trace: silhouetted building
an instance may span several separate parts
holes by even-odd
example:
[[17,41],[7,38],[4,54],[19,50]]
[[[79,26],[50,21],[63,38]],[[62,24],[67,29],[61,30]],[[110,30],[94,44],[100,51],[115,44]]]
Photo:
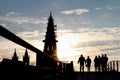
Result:
[[29,65],[29,57],[27,49],[26,49],[25,53],[23,57],[23,62],[25,65]]
[[[25,53],[23,57],[23,61],[19,61],[18,58],[16,51],[16,48],[12,57],[12,59],[6,59],[4,58],[0,64],[0,73],[2,73],[0,77],[1,79],[8,80],[8,77],[11,80],[71,80],[69,79],[76,80],[78,79],[83,80],[107,80],[111,79],[111,78],[116,80],[120,80],[119,74],[117,74],[117,78],[115,73],[114,76],[110,72],[110,75],[108,74],[105,75],[102,73],[96,75],[96,73],[91,73],[93,74],[89,76],[86,72],[84,76],[80,74],[81,75],[77,75],[80,73],[74,73],[78,76],[74,76],[73,69],[73,61],[70,63],[64,63],[60,61],[55,60],[52,58],[56,58],[57,60],[57,47],[56,43],[58,42],[56,39],[56,25],[54,25],[54,21],[52,17],[51,12],[50,13],[50,17],[48,19],[48,23],[46,35],[44,40],[42,41],[45,43],[44,48],[44,52],[39,51],[38,49],[33,47],[25,42],[26,41],[21,40],[21,39],[10,32],[6,30],[0,26],[1,34],[12,41],[15,42],[23,44],[25,48],[30,47],[28,49],[32,50],[37,53],[36,58],[36,66],[29,65],[30,59],[27,49],[26,49]],[[78,60],[78,64],[80,61],[80,66],[82,60],[82,67],[84,72],[84,61],[85,61],[83,56],[82,56],[83,58]],[[113,70],[115,66],[115,62],[113,62]],[[117,71],[119,65],[117,60],[117,62]],[[110,62],[110,70],[112,66]],[[76,78],[74,77],[80,77],[78,78],[74,79]],[[95,79],[90,79],[90,78],[94,78]],[[3,33],[8,32],[5,34]],[[11,34],[11,36],[8,35]],[[15,38],[15,39],[12,38],[16,37]],[[26,47],[25,44],[26,45],[28,46]],[[19,41],[20,39],[20,43]],[[82,74],[84,74],[83,72]],[[51,56],[48,56],[49,55]]]
[[[54,22],[51,14],[50,12],[50,17],[48,19],[48,23],[46,35],[44,40],[43,41],[45,44],[43,53],[41,50],[40,50],[36,48],[22,39],[11,32],[0,25],[0,35],[7,39],[8,39],[13,42],[17,43],[17,44],[29,49],[34,52],[36,53],[36,66],[29,65],[25,65],[25,64],[29,64],[29,58],[26,50],[25,55],[24,57],[23,55],[23,61],[19,61],[18,58],[17,54],[16,53],[16,49],[12,58],[13,59],[6,59],[4,58],[0,64],[0,73],[2,73],[1,78],[1,79],[8,80],[7,78],[9,78],[11,80],[59,80],[66,80],[67,77],[69,77],[69,75],[66,75],[73,72],[73,62],[69,63],[65,63],[60,61],[58,61],[57,56],[57,47],[56,42],[57,44],[56,35],[56,25],[54,25]],[[56,61],[55,59],[56,57]],[[63,79],[64,78],[66,79]]]
[[8,59],[4,58],[3,59],[1,63],[1,64],[14,65],[19,65],[26,66],[26,65],[30,66],[29,63],[29,57],[27,49],[26,49],[25,53],[23,57],[23,61],[18,60],[18,55],[17,57],[16,48],[12,57],[12,59]]
[[16,52],[16,48],[15,50],[12,58],[12,60],[14,63],[18,62],[18,57]]
[[[55,44],[59,41],[56,40],[56,32],[57,28],[55,24],[54,26],[54,20],[53,20],[51,12],[50,11],[50,16],[49,16],[47,25],[47,29],[45,37],[45,40],[43,40],[44,44],[43,54],[40,54],[39,51],[36,55],[36,64],[37,68],[42,69],[44,67],[56,67],[56,64],[58,63],[54,62],[53,58],[56,59],[57,60],[58,59],[57,56],[57,44]],[[50,55],[48,56],[44,56],[46,55]],[[51,56],[52,58],[50,58]],[[45,55],[44,54],[45,52]]]
[[57,59],[57,47],[56,42],[58,42],[56,39],[56,33],[57,27],[58,26],[54,25],[54,20],[53,20],[51,12],[50,11],[50,15],[48,19],[47,30],[45,37],[45,40],[42,41],[46,44],[44,44],[44,48],[43,52]]

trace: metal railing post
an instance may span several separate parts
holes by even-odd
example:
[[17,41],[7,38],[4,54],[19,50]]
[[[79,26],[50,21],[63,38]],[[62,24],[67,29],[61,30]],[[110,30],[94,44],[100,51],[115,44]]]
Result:
[[118,61],[116,61],[117,70],[119,73],[119,65]]

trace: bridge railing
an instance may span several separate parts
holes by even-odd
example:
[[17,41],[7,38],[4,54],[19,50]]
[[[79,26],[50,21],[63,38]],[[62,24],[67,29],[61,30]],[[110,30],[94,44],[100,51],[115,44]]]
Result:
[[107,70],[110,71],[115,71],[119,72],[120,70],[120,61],[117,60],[114,60],[110,61],[107,65]]
[[[43,57],[47,57],[47,59],[52,61],[54,65],[54,62],[57,63],[57,69],[59,69],[59,72],[64,73],[69,72],[73,72],[73,62],[69,63],[65,63],[61,61],[60,61],[57,59],[56,59],[49,55],[44,53],[40,50],[35,47],[22,39],[11,32],[3,27],[3,26],[0,25],[0,35],[5,38],[11,41],[16,43],[17,44],[22,46],[34,52],[38,55],[39,55],[40,58],[41,56],[41,60],[38,60],[40,61],[35,63],[41,65],[37,67],[43,66],[41,67],[45,66],[43,65],[44,61],[43,59],[42,61]],[[54,66],[53,67],[54,69]]]

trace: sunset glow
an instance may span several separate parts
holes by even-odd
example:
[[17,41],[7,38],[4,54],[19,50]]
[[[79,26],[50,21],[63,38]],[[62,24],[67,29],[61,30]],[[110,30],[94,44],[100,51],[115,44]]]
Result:
[[[0,0],[0,25],[1,25],[15,34],[38,49],[42,51],[43,51],[44,47],[44,43],[43,40],[45,40],[46,29],[48,25],[48,19],[50,15],[50,11],[51,11],[53,19],[54,19],[54,25],[57,25],[56,32],[56,40],[58,40],[57,45],[57,55],[60,61],[73,61],[74,65],[75,71],[79,71],[79,64],[77,64],[77,60],[82,53],[85,57],[90,56],[93,62],[94,57],[103,54],[107,54],[108,58],[109,56],[109,61],[112,60],[120,60],[120,15],[119,17],[120,9],[120,0],[91,0],[93,1],[87,0],[28,0]],[[4,58],[11,58],[14,52],[15,47],[18,55],[20,60],[22,60],[22,57],[25,51],[25,48],[18,45],[0,36],[0,61]],[[31,64],[34,64],[36,59],[36,53],[33,52],[28,50],[29,53],[31,57]]]
[[59,42],[58,43],[58,58],[64,60],[65,59],[67,61],[71,61],[70,56],[73,56],[75,52],[73,48],[72,49],[72,45],[76,44],[75,43],[75,39],[74,38],[70,38],[70,36],[62,36],[58,38]]

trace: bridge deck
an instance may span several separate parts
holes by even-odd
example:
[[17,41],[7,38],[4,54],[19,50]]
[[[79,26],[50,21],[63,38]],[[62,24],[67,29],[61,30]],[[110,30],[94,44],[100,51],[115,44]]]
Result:
[[57,80],[120,80],[120,73],[118,72],[80,72],[82,73],[78,72],[73,72],[75,73],[71,74],[65,76],[61,78],[62,77],[56,77],[51,75],[47,75],[47,76],[42,79],[44,80],[54,80],[52,79]]
[[[32,67],[33,68],[29,67],[31,68],[26,68],[19,66],[16,68],[15,69],[12,65],[10,69],[10,66],[4,67],[6,66],[0,66],[0,73],[1,73],[0,75],[1,79],[8,80],[8,77],[11,80],[120,80],[120,73],[118,72],[105,72],[107,73],[103,72],[105,73],[101,72],[75,72],[71,73],[71,71],[69,74],[69,70],[72,70],[71,65],[68,65],[68,68],[65,69],[68,69],[68,73],[66,75],[66,71],[65,74],[59,75],[59,72],[58,74],[54,73],[53,69],[51,73],[51,70],[50,73],[46,70],[48,72],[43,71],[42,73],[40,70],[40,74],[36,69],[35,67],[35,69]],[[55,61],[56,62],[61,62],[53,58],[46,54],[45,54],[41,51],[25,41],[20,38],[0,25],[0,35],[24,47],[31,50],[32,51],[43,56],[43,55],[46,56],[51,59]],[[115,69],[115,62],[113,61],[114,62],[110,64],[110,69],[113,68],[111,69]],[[118,65],[119,67],[118,60],[116,64],[118,66],[116,67],[118,71],[119,68]],[[44,75],[43,75],[44,73],[49,73]],[[27,69],[29,70],[26,70]]]
[[120,73],[118,72],[85,72],[83,73],[75,72],[75,76],[76,80],[120,80]]

